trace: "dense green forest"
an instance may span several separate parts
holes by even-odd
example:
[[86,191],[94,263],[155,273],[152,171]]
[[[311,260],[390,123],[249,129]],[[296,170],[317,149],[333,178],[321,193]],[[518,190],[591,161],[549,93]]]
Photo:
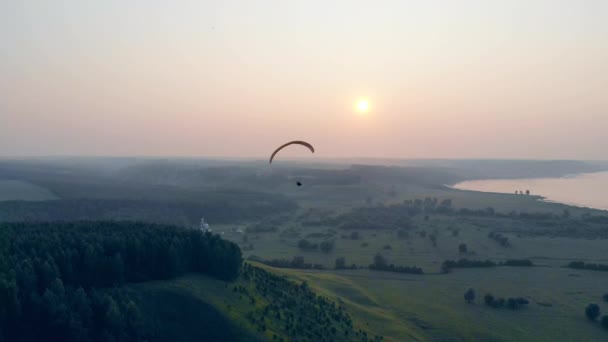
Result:
[[225,280],[236,279],[242,266],[241,250],[234,244],[209,234],[204,234],[198,231],[169,226],[122,222],[75,222],[77,223],[6,224],[0,225],[0,232],[8,243],[3,245],[1,259],[4,267],[0,279],[0,340],[9,341],[66,340],[120,341],[148,339],[152,337],[142,327],[142,313],[137,304],[119,285],[129,282],[170,279],[188,272],[197,272]]

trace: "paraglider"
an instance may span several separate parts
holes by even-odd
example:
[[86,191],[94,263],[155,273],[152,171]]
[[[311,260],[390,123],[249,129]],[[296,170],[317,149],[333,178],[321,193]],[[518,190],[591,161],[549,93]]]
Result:
[[272,153],[270,158],[269,160],[269,164],[271,164],[276,154],[281,150],[286,147],[290,145],[295,144],[301,145],[306,147],[313,153],[315,152],[314,147],[310,144],[304,141],[299,141],[295,140],[297,141],[292,141],[284,144],[279,147]]
[[[269,164],[271,164],[276,154],[281,150],[286,147],[290,145],[295,144],[301,145],[306,147],[313,153],[315,152],[314,147],[310,144],[304,141],[299,141],[295,140],[297,141],[292,141],[284,144],[279,147],[272,153],[270,158],[269,160]],[[302,183],[298,180],[296,184],[298,187],[302,186]]]

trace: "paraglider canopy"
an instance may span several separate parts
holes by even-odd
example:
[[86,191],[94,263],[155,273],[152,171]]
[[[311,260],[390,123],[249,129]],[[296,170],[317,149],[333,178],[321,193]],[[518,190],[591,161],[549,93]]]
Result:
[[301,145],[306,147],[313,153],[315,152],[314,147],[310,144],[304,141],[300,141],[296,140],[297,141],[291,141],[282,145],[275,150],[271,155],[270,159],[269,160],[269,164],[271,164],[276,154],[281,150],[286,147],[290,145],[296,144]]

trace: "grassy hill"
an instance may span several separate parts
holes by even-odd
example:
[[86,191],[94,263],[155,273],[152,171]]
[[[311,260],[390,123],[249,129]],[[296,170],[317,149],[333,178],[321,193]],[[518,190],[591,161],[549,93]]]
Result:
[[234,340],[262,340],[285,341],[293,340],[306,341],[382,341],[381,333],[369,330],[369,325],[360,321],[361,312],[351,313],[351,309],[359,310],[353,305],[347,305],[324,289],[313,285],[309,288],[305,279],[282,272],[267,271],[267,267],[259,267],[245,264],[242,277],[233,282],[226,282],[205,276],[192,274],[172,280],[143,283],[129,286],[130,293],[135,293],[141,302],[139,306],[146,309],[146,330],[155,331],[161,338],[175,336],[177,340],[196,340],[197,336],[214,339],[214,334],[208,335],[208,328],[220,333],[226,329],[231,329]]
[[[308,281],[320,293],[343,300],[354,318],[374,333],[382,334],[387,341],[421,340],[428,341],[591,341],[606,341],[607,332],[596,324],[591,324],[582,314],[587,303],[600,301],[608,275],[599,272],[577,271],[561,268],[498,268],[461,270],[445,275],[418,276],[363,270],[333,271],[273,270],[295,279]],[[515,311],[504,308],[496,309],[483,304],[483,296],[486,292],[499,296],[526,296],[531,302],[528,308]],[[462,297],[468,287],[473,287],[478,294],[475,304],[467,304]]]

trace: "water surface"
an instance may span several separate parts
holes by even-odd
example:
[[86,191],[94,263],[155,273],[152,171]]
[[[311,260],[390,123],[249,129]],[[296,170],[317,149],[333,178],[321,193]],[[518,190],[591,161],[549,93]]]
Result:
[[515,179],[483,180],[464,181],[453,186],[458,189],[486,192],[512,193],[529,190],[531,195],[539,195],[544,197],[548,200],[573,205],[608,210],[608,172],[598,172],[596,173],[589,173],[557,178]]

